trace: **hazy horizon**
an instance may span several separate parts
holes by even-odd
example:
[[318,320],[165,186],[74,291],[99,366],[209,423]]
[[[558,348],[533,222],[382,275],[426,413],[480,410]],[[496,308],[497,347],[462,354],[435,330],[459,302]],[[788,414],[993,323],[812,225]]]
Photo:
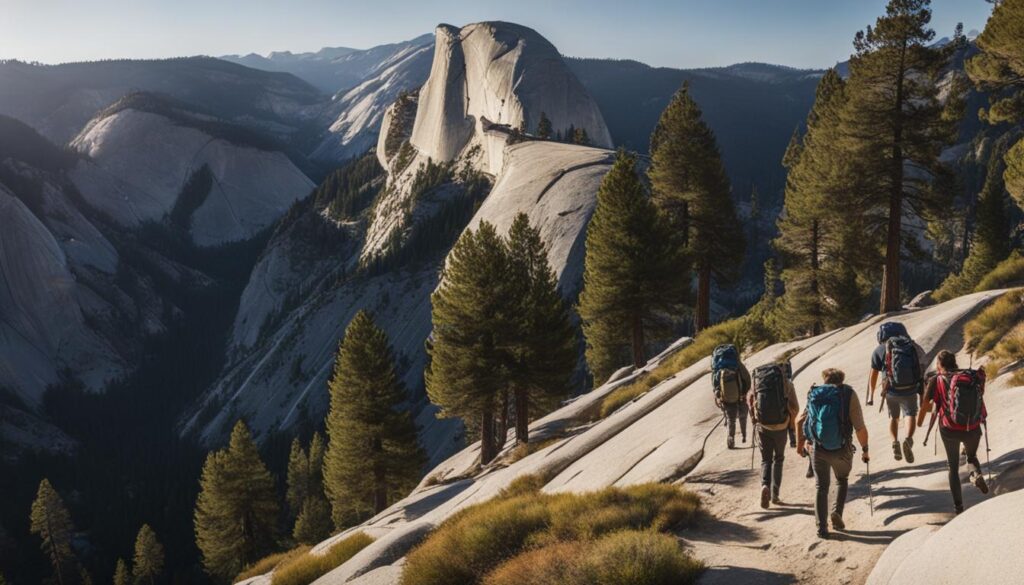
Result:
[[[651,65],[683,68],[724,66],[744,62],[764,62],[800,68],[824,68],[846,59],[851,52],[853,34],[884,12],[885,0],[839,4],[802,0],[782,0],[773,3],[745,0],[704,3],[699,0],[640,0],[631,4],[628,12],[613,9],[610,2],[573,0],[557,3],[526,0],[513,5],[495,0],[480,0],[468,6],[453,0],[425,3],[391,0],[366,5],[349,1],[303,0],[299,10],[292,4],[266,0],[220,2],[214,5],[193,0],[175,2],[145,0],[125,6],[115,0],[98,0],[87,6],[70,0],[5,0],[5,16],[0,21],[0,59],[55,63],[120,58],[165,58],[197,55],[266,54],[277,51],[314,52],[325,47],[365,48],[408,40],[432,31],[440,21],[458,25],[485,20],[505,20],[532,27],[554,43],[565,56],[634,59]],[[933,27],[938,38],[951,35],[957,22],[963,22],[965,31],[983,28],[992,6],[983,0],[933,0]]]

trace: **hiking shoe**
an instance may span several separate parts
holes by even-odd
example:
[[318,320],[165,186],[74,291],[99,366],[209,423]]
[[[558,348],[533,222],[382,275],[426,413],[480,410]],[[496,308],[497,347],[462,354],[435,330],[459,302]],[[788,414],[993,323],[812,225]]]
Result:
[[761,509],[769,509],[770,494],[770,490],[768,486],[763,486],[761,492],[760,503]]
[[914,463],[914,455],[912,451],[913,442],[913,438],[907,437],[903,442],[902,446],[904,458],[905,458],[907,462],[911,464]]
[[971,483],[973,483],[983,494],[987,494],[989,490],[983,474],[972,472],[970,478]]
[[818,529],[818,530],[817,534],[819,539],[825,540],[829,540],[830,538],[830,534],[828,530],[826,529]]
[[836,512],[832,512],[830,517],[833,529],[841,531],[845,529],[845,524],[841,515]]
[[894,441],[892,445],[893,449],[894,458],[898,461],[902,460],[903,454],[902,456],[901,446],[898,441]]
[[814,470],[812,465],[809,465],[807,470],[806,473],[806,478],[813,478],[814,476]]
[[776,505],[781,505],[782,503],[781,499],[776,495],[773,495],[771,499],[771,504]]
[[960,515],[964,510],[963,506],[955,506],[954,509],[954,514],[956,515]]
[[735,443],[734,438],[735,437],[731,436],[727,438],[727,445],[728,449],[734,449],[735,447]]

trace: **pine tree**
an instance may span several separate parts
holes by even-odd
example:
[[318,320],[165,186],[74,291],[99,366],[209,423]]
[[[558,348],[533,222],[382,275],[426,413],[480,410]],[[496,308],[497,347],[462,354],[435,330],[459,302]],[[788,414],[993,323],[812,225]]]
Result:
[[334,522],[339,529],[356,523],[384,509],[392,502],[408,493],[417,484],[424,462],[424,455],[418,444],[416,427],[409,412],[400,408],[406,397],[406,391],[397,374],[393,354],[386,335],[365,311],[359,311],[349,324],[339,348],[330,385],[330,409],[327,419],[328,444],[323,467],[325,490],[333,511]]
[[306,499],[296,519],[293,530],[293,537],[297,542],[311,545],[326,539],[333,531],[331,506],[323,496],[315,496]]
[[514,338],[504,346],[509,350],[510,371],[514,400],[516,438],[518,443],[527,443],[531,407],[547,410],[567,395],[576,364],[577,339],[568,308],[559,291],[557,279],[548,262],[547,252],[538,229],[532,227],[526,214],[522,212],[515,217],[508,234],[508,250],[509,270],[507,278],[514,287],[512,302],[517,306],[513,314],[514,324],[506,330]]
[[603,179],[597,195],[596,209],[587,229],[583,290],[578,304],[587,346],[586,352],[588,365],[596,380],[603,380],[626,359],[639,368],[645,363],[645,327],[650,327],[659,314],[676,311],[687,296],[689,274],[685,261],[679,253],[680,246],[670,226],[652,202],[637,174],[635,157],[620,151],[613,166]]
[[119,558],[116,563],[115,569],[112,580],[113,585],[132,585],[131,576],[128,566],[124,560]]
[[666,212],[683,238],[683,243],[697,273],[698,288],[694,317],[694,329],[699,332],[710,325],[710,307],[712,279],[720,286],[735,280],[744,255],[744,233],[730,194],[730,184],[712,131],[702,119],[701,111],[689,93],[688,84],[684,84],[663,112],[651,138],[651,166],[648,172],[655,202]]
[[904,238],[904,217],[911,214],[926,220],[937,216],[951,205],[949,193],[933,187],[951,172],[939,159],[941,152],[955,140],[962,102],[956,87],[944,104],[939,99],[939,79],[951,56],[963,44],[959,29],[955,41],[940,49],[930,46],[935,34],[928,26],[931,19],[930,0],[889,0],[885,16],[879,17],[875,25],[857,33],[854,42],[856,53],[851,60],[842,128],[844,150],[856,166],[863,190],[850,196],[860,198],[858,206],[869,221],[862,238],[880,236],[876,242],[885,251],[880,312],[884,313],[900,309],[900,269]]
[[300,440],[296,436],[291,443],[287,468],[287,479],[286,502],[291,519],[297,518],[308,495],[310,468],[308,456],[301,446]]
[[[977,45],[981,52],[967,61],[966,66],[967,73],[979,89],[989,92],[991,102],[989,108],[980,112],[981,118],[993,124],[1008,123],[1015,124],[1024,120],[1024,0],[1005,0],[996,4],[983,32],[977,39]],[[1006,188],[1015,199],[1018,205],[1024,207],[1024,139],[1020,139],[1005,155],[1006,166],[1003,177]]]
[[572,141],[574,144],[588,146],[586,145],[590,145],[590,141],[589,136],[585,128],[579,127],[581,128],[575,128],[572,135]]
[[476,231],[468,230],[460,237],[450,253],[441,278],[441,284],[432,296],[433,341],[427,346],[430,361],[425,374],[426,389],[431,402],[440,407],[442,416],[460,418],[481,437],[481,464],[488,464],[497,455],[495,415],[509,384],[505,375],[506,361],[502,344],[507,337],[511,311],[508,272],[509,261],[505,243],[490,223],[482,222]]
[[320,433],[315,433],[311,440],[308,451],[303,449],[297,438],[293,441],[289,457],[288,472],[288,486],[286,497],[290,513],[294,517],[293,538],[302,543],[313,544],[329,536],[332,528],[330,507],[326,499],[323,482],[324,443]]
[[133,563],[133,576],[136,583],[146,582],[152,585],[162,572],[164,564],[164,550],[155,533],[148,524],[144,524],[139,530],[135,543]]
[[825,329],[848,325],[849,319],[858,317],[867,293],[858,283],[857,274],[867,274],[875,264],[873,249],[859,244],[861,231],[860,214],[852,205],[851,193],[857,193],[856,179],[845,153],[840,147],[841,114],[846,103],[845,83],[835,70],[828,70],[818,84],[814,106],[808,116],[806,134],[801,138],[794,134],[783,160],[787,175],[783,214],[778,221],[779,235],[773,243],[783,262],[782,280],[785,285],[785,294],[779,306],[781,332],[786,336],[822,333]]
[[58,584],[63,585],[74,580],[73,571],[74,559],[71,547],[71,540],[74,530],[71,517],[60,496],[54,489],[48,480],[44,478],[39,485],[36,497],[32,504],[30,518],[30,532],[40,537],[42,550],[51,561]]
[[551,138],[552,134],[552,124],[545,112],[541,112],[537,127],[537,137],[546,140]]
[[227,449],[209,453],[203,467],[194,520],[197,545],[202,554],[204,567],[209,574],[226,579],[234,576],[245,566],[261,558],[276,546],[278,511],[277,496],[273,478],[261,459],[250,433],[244,422],[240,421],[234,427]]

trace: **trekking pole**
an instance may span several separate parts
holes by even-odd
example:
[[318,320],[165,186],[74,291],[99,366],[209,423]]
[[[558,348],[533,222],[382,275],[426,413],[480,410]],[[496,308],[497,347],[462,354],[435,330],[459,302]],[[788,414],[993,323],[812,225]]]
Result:
[[751,459],[751,470],[754,470],[755,452],[757,451],[757,447],[758,435],[756,423],[753,426],[752,440],[751,445],[752,450]]
[[870,462],[866,460],[866,472],[868,485],[869,497],[869,504],[870,514],[873,518],[873,496],[872,483],[870,471]]
[[985,440],[986,446],[986,465],[988,469],[988,481],[991,482],[992,480],[990,456],[990,450],[987,428],[987,422],[983,423]]

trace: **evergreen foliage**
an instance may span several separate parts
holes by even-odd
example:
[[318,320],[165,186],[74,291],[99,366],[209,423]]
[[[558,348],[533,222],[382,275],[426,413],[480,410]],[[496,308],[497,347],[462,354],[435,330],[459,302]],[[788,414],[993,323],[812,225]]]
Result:
[[375,153],[371,151],[329,174],[313,192],[314,205],[317,210],[326,210],[327,215],[337,221],[348,221],[354,219],[367,209],[383,187],[385,179],[385,173],[378,161]]
[[131,575],[127,564],[123,559],[119,558],[116,563],[115,570],[112,579],[113,585],[132,585]]
[[[690,95],[688,84],[684,84],[665,109],[651,137],[651,166],[648,172],[655,202],[667,213],[674,227],[681,235],[686,252],[697,274],[698,286],[693,328],[698,332],[710,325],[710,304],[712,280],[720,286],[735,280],[744,255],[744,232],[730,194],[730,184],[712,131],[703,120],[701,111]],[[684,271],[686,267],[680,266],[676,270]]]
[[70,514],[60,496],[52,486],[48,480],[44,478],[39,485],[36,498],[32,504],[30,518],[30,532],[41,539],[41,548],[51,562],[57,582],[61,585],[73,582],[75,560],[72,552],[71,541],[74,530]]
[[596,380],[603,380],[615,369],[628,361],[638,368],[646,362],[645,329],[650,328],[661,313],[676,311],[687,296],[689,275],[686,262],[680,253],[679,243],[670,225],[655,206],[637,174],[635,157],[620,151],[613,166],[603,179],[598,192],[596,209],[587,229],[583,284],[579,305],[587,345],[586,354],[588,365]]
[[332,529],[330,506],[326,500],[323,482],[323,466],[325,450],[324,440],[317,432],[311,439],[308,450],[303,449],[297,438],[292,441],[289,457],[287,474],[288,482],[286,498],[290,517],[294,520],[293,536],[299,543],[314,544],[327,537]]
[[862,212],[867,223],[859,238],[874,241],[885,253],[880,312],[890,312],[901,308],[901,285],[900,266],[905,240],[909,241],[904,218],[914,216],[927,220],[936,217],[951,205],[950,193],[937,187],[948,180],[951,170],[939,160],[941,152],[955,140],[963,103],[959,83],[954,83],[944,104],[939,98],[939,81],[954,52],[962,47],[963,39],[959,26],[954,41],[942,47],[931,46],[936,32],[928,27],[931,17],[930,0],[889,0],[884,16],[878,18],[875,25],[857,33],[854,40],[856,52],[850,63],[850,76],[846,86],[847,101],[842,116],[842,147],[855,166],[858,186],[847,193],[847,201]]
[[572,135],[572,143],[574,144],[587,146],[591,144],[589,136],[585,128],[579,127],[581,128],[575,128]]
[[552,124],[545,112],[541,112],[537,127],[537,137],[546,140],[552,138]]
[[194,518],[196,543],[201,552],[204,569],[211,575],[224,579],[234,576],[245,566],[261,558],[276,546],[278,506],[274,480],[261,459],[247,426],[240,420],[233,429],[227,449],[210,453],[203,467],[198,498]]
[[148,524],[144,524],[139,531],[135,542],[132,573],[135,583],[148,583],[152,585],[162,573],[164,565],[164,550],[155,533]]
[[332,509],[334,523],[339,529],[359,522],[382,510],[415,487],[426,459],[417,442],[416,427],[409,412],[401,409],[407,393],[396,372],[394,357],[386,335],[365,311],[360,311],[349,324],[339,348],[330,385],[330,410],[327,417],[328,444],[323,467],[325,490]]

